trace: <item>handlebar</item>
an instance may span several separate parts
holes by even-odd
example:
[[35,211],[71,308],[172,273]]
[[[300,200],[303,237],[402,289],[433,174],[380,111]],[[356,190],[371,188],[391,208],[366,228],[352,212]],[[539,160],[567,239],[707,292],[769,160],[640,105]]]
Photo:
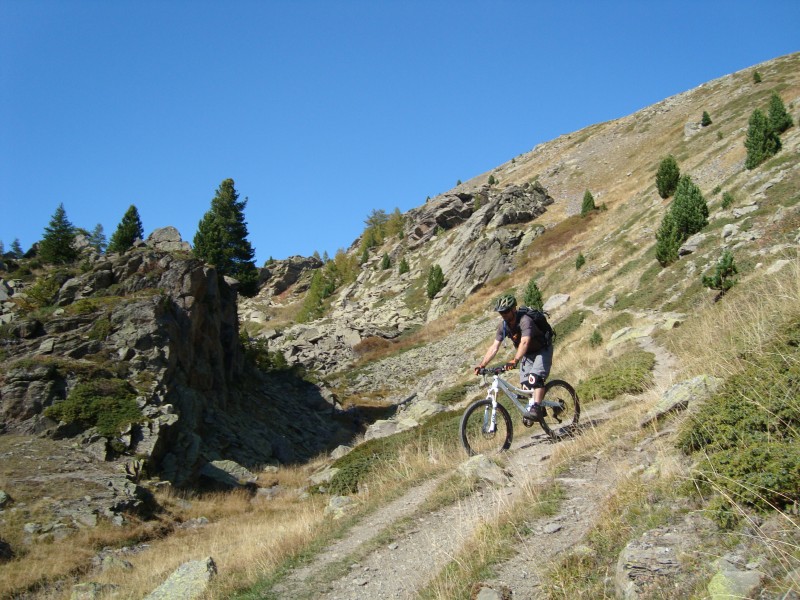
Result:
[[481,368],[477,370],[477,375],[499,375],[507,370],[505,365],[499,365],[501,366],[487,367]]

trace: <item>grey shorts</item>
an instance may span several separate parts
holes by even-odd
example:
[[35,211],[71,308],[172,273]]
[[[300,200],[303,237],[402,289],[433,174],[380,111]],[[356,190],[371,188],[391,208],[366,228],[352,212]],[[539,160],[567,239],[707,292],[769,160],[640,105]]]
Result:
[[520,363],[520,382],[521,386],[530,388],[534,382],[530,375],[537,375],[544,382],[549,375],[551,369],[553,356],[553,347],[552,344],[533,355],[525,355]]

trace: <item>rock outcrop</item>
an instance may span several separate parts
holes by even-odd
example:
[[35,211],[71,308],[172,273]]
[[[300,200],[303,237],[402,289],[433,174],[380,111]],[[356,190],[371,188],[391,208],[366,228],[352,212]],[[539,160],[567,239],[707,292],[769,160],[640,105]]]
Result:
[[[145,459],[147,471],[179,485],[197,482],[202,468],[213,461],[233,461],[246,467],[299,460],[325,450],[338,428],[329,418],[334,409],[332,397],[315,386],[289,376],[264,374],[247,365],[238,334],[237,293],[215,269],[181,252],[158,250],[165,247],[182,250],[184,246],[175,230],[169,227],[151,235],[146,243],[123,254],[98,258],[85,273],[57,273],[35,288],[20,281],[0,283],[9,300],[3,304],[5,365],[0,374],[0,422],[6,430],[76,439],[95,460],[124,462],[132,455]],[[60,423],[49,416],[47,409],[64,402],[80,384],[123,381],[134,396],[141,416],[117,435],[101,434],[83,417]],[[56,310],[46,316],[36,316],[34,300],[49,284]]]

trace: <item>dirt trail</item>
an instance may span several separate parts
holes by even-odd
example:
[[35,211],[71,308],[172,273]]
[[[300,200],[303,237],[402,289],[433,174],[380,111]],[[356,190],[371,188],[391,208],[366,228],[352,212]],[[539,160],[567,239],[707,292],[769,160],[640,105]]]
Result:
[[[508,470],[512,476],[507,487],[481,489],[468,498],[431,513],[421,513],[417,510],[437,485],[437,480],[428,481],[371,514],[349,532],[346,538],[336,542],[317,555],[311,563],[294,571],[272,590],[276,598],[319,598],[325,600],[344,600],[370,598],[413,598],[458,552],[481,522],[494,519],[502,508],[512,503],[521,495],[525,482],[544,482],[544,464],[554,449],[538,427],[519,432],[508,456]],[[512,589],[516,598],[536,598],[541,596],[540,586],[541,568],[556,555],[579,544],[591,527],[600,504],[613,491],[617,478],[648,459],[631,444],[624,450],[575,463],[555,479],[563,487],[565,499],[556,515],[532,520],[528,524],[531,532],[519,543],[516,556],[495,568],[497,576],[487,584],[502,584]],[[639,344],[656,355],[656,386],[668,386],[676,359],[648,337]],[[609,416],[610,405],[595,405],[582,416],[582,428],[591,428]],[[579,440],[558,442],[567,450]],[[341,560],[339,572],[325,570]],[[377,537],[391,529],[391,535]]]

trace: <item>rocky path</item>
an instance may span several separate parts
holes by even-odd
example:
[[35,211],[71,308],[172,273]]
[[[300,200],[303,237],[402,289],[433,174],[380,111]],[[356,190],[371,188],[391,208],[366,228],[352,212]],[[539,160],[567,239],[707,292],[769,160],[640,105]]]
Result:
[[[546,441],[538,427],[519,433],[508,456],[510,483],[501,487],[484,486],[470,497],[430,513],[421,512],[420,507],[437,485],[437,480],[428,481],[367,516],[348,533],[347,537],[334,543],[317,555],[311,563],[292,572],[271,591],[276,598],[318,598],[326,600],[344,600],[368,598],[413,598],[455,556],[481,523],[495,518],[500,510],[520,497],[526,483],[544,483],[546,462],[556,447]],[[643,457],[632,444],[611,456],[596,456],[569,466],[556,477],[565,497],[554,517],[532,518],[528,525],[531,532],[519,542],[516,556],[495,568],[496,577],[485,583],[498,589],[502,586],[512,589],[515,598],[540,598],[542,569],[554,556],[579,544],[594,523],[599,507],[613,490],[619,476],[639,464]],[[667,386],[676,360],[650,338],[641,338],[639,344],[656,355],[656,386]],[[583,428],[592,428],[609,416],[609,405],[599,405],[584,413]],[[569,444],[579,444],[579,439],[558,442],[569,453]]]

